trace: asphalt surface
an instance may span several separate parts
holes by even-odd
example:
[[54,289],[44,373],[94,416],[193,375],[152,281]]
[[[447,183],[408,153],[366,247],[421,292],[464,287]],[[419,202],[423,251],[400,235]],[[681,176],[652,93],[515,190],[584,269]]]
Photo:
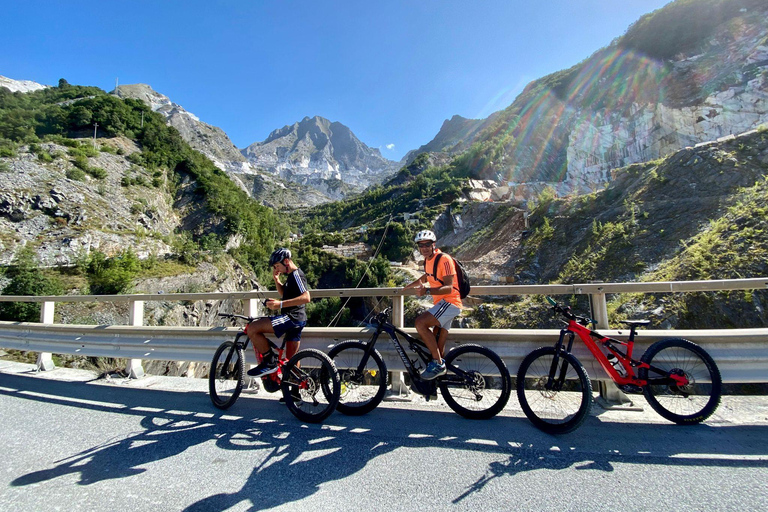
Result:
[[597,405],[581,429],[563,436],[551,436],[538,431],[527,421],[513,396],[504,412],[490,421],[468,421],[453,413],[442,401],[386,401],[365,417],[348,417],[335,412],[323,425],[303,425],[274,396],[262,392],[246,394],[228,411],[219,411],[210,404],[205,380],[148,376],[142,379],[100,378],[87,371],[65,369],[36,373],[31,365],[0,360],[0,443],[3,463],[0,467],[0,511],[145,509],[184,510],[446,510],[591,510],[609,508],[644,510],[658,506],[702,510],[768,510],[768,397],[725,396],[717,412],[705,424],[685,427],[669,424],[633,395],[633,410],[605,410]]

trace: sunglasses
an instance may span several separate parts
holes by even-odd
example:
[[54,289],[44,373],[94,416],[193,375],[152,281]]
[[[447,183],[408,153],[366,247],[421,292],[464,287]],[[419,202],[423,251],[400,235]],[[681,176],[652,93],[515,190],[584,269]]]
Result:
[[416,245],[420,248],[428,248],[432,246],[433,242],[423,242],[421,243],[417,243]]

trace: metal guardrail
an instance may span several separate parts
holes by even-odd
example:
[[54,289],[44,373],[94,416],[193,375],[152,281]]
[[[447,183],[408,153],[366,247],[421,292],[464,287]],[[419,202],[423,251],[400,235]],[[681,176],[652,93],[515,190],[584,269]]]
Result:
[[[216,347],[223,341],[233,337],[238,329],[221,327],[158,327],[142,326],[144,301],[243,300],[247,314],[256,316],[262,297],[277,298],[277,292],[235,292],[231,293],[197,293],[96,296],[50,296],[40,297],[0,296],[0,301],[42,302],[41,323],[0,322],[0,347],[39,352],[38,365],[42,370],[53,367],[51,352],[130,359],[128,370],[133,376],[142,376],[141,359],[209,362]],[[639,331],[635,352],[638,357],[651,342],[667,337],[683,337],[702,345],[716,360],[726,382],[768,382],[768,329],[719,329],[715,330],[659,330]],[[606,293],[646,293],[765,289],[768,285],[768,278],[735,280],[639,283],[592,283],[568,285],[506,285],[473,287],[471,295],[487,297],[530,294],[543,295],[590,294],[594,314],[601,332],[620,338],[625,331],[607,329]],[[551,329],[452,329],[448,345],[459,343],[478,343],[494,350],[504,359],[512,373],[516,372],[522,358],[535,347],[554,344],[560,331]],[[54,310],[56,302],[131,302],[129,326],[94,326],[53,324]],[[303,330],[302,347],[327,350],[330,345],[346,339],[369,339],[370,331],[364,328],[326,328],[308,327]],[[393,303],[393,322],[402,328],[404,294],[402,288],[375,288],[371,289],[345,289],[311,290],[312,298],[390,296]],[[402,361],[387,340],[382,339],[377,345],[391,371],[403,371]],[[577,344],[575,351],[593,378],[607,378],[584,347]],[[252,363],[253,352],[249,350],[248,361]]]
[[[48,353],[60,353],[142,360],[165,360],[209,362],[217,346],[222,342],[233,338],[238,329],[219,327],[202,328],[196,327],[98,326],[0,322],[0,346],[21,350]],[[682,337],[702,345],[718,363],[725,382],[741,383],[754,382],[768,382],[768,329],[732,329],[728,330],[656,330],[638,331],[634,354],[641,355],[647,346],[660,339],[671,337]],[[451,331],[448,347],[468,343],[475,343],[487,346],[499,354],[514,374],[524,356],[539,346],[552,345],[557,339],[559,331],[551,329],[457,329]],[[368,340],[373,330],[366,328],[320,328],[306,327],[302,336],[302,348],[316,348],[325,351],[334,344],[347,339]],[[377,345],[390,371],[404,371],[402,362],[387,337],[381,337]],[[584,364],[593,379],[607,378],[602,369],[583,345],[577,342],[573,351]],[[604,330],[603,333],[622,339],[626,338],[628,330]],[[254,353],[249,348],[245,361],[255,365]],[[405,328],[406,332],[415,334],[415,329]]]

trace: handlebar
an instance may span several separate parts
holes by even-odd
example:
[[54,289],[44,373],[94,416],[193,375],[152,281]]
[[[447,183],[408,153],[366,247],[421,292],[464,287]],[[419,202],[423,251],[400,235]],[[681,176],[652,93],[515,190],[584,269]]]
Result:
[[555,300],[548,296],[547,295],[546,299],[552,306],[553,311],[562,315],[569,320],[577,322],[581,325],[588,326],[591,324],[596,325],[596,321],[589,318],[577,315],[571,312],[570,306],[564,305],[559,305]]
[[392,309],[391,307],[387,307],[381,312],[376,315],[374,319],[374,322],[380,324],[384,324],[389,322],[390,314]]
[[246,316],[237,314],[223,313],[218,313],[218,317],[228,318],[234,321],[236,319],[240,319],[245,320],[249,323],[256,319],[253,317]]

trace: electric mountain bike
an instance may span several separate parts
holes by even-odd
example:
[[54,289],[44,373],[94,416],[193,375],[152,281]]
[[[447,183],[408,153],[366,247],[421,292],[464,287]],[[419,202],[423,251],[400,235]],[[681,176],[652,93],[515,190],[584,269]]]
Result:
[[627,320],[623,322],[631,328],[627,342],[605,336],[589,328],[594,320],[573,314],[569,306],[558,305],[552,298],[546,297],[554,312],[562,315],[567,321],[567,327],[561,330],[556,346],[538,348],[524,358],[519,368],[516,385],[518,398],[524,413],[535,426],[548,433],[567,433],[579,427],[589,414],[593,399],[591,382],[583,365],[571,352],[574,339],[577,335],[619,388],[628,393],[643,393],[649,405],[662,417],[678,424],[694,424],[702,422],[712,415],[720,403],[722,382],[718,367],[710,355],[696,343],[680,338],[667,338],[654,343],[645,351],[640,360],[633,359],[632,355],[637,326],[648,325],[649,320]]
[[[278,353],[278,368],[277,372],[261,377],[262,387],[270,393],[280,390],[290,412],[303,422],[316,423],[323,421],[334,411],[338,403],[341,389],[339,375],[332,360],[323,352],[313,349],[299,350],[289,361],[284,357],[285,341],[279,347],[269,339],[270,347]],[[213,405],[220,409],[226,409],[232,406],[238,398],[244,386],[245,352],[250,340],[247,335],[247,325],[257,318],[234,314],[219,314],[219,316],[230,319],[234,322],[238,319],[246,320],[246,327],[236,335],[234,340],[222,343],[215,352],[209,374],[209,391]],[[261,362],[262,357],[259,353],[257,362]]]
[[[376,315],[373,324],[377,327],[369,341],[350,340],[342,342],[332,347],[329,353],[339,371],[341,379],[341,394],[337,410],[348,415],[361,415],[372,411],[384,398],[387,386],[387,366],[375,346],[382,332],[388,334],[410,377],[410,386],[413,391],[429,400],[437,398],[436,392],[438,388],[449,407],[464,417],[472,419],[490,419],[504,408],[511,393],[511,378],[505,363],[496,353],[482,346],[471,344],[456,346],[444,357],[448,373],[433,380],[422,380],[420,372],[432,358],[430,352],[422,341],[411,336],[391,324],[389,318],[391,307]],[[413,359],[406,354],[401,339],[407,343],[408,348],[418,356]]]

